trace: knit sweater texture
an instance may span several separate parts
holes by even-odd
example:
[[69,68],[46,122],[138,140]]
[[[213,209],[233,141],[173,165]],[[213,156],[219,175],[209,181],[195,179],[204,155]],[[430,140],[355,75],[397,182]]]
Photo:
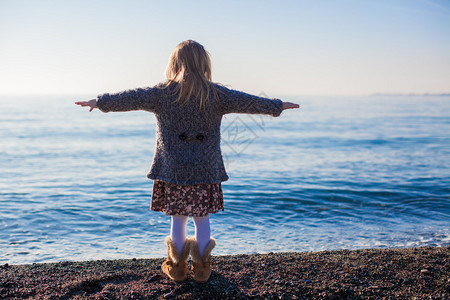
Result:
[[217,183],[228,180],[228,176],[225,169],[220,146],[220,129],[222,116],[231,113],[265,114],[277,117],[282,113],[282,101],[278,99],[270,99],[256,96],[222,86],[214,83],[213,87],[217,90],[217,100],[211,92],[204,108],[200,109],[198,99],[191,99],[187,106],[174,103],[177,97],[173,92],[173,87],[164,89],[162,84],[152,87],[134,89],[112,94],[108,93],[99,95],[97,99],[97,107],[104,112],[117,112],[142,110],[154,113],[156,117],[156,147],[152,164],[146,177],[180,185],[208,184]]

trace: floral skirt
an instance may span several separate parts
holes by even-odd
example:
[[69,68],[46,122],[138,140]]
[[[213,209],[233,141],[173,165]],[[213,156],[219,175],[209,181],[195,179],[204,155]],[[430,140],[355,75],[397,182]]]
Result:
[[211,213],[216,213],[220,210],[224,211],[223,196],[221,183],[213,184],[183,185],[179,185],[158,180],[154,180],[153,185],[153,189],[151,201],[150,210],[155,211],[165,212],[166,215],[201,216],[205,216]]

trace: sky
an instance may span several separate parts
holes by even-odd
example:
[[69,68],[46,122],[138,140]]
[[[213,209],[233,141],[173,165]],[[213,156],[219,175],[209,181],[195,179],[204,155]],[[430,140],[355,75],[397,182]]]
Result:
[[75,1],[59,0],[0,0],[0,94],[75,94],[92,95],[154,85],[165,79],[165,69],[171,52],[180,41],[192,39],[202,44],[211,54],[213,69],[213,80],[236,89],[256,94],[263,92],[272,97],[284,95],[363,95],[377,93],[450,93],[450,0],[382,0],[252,1],[195,1],[79,0]]

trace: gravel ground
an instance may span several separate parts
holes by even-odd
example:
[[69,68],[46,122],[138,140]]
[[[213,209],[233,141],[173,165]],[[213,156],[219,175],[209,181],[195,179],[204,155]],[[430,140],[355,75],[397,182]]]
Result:
[[181,284],[170,280],[162,273],[160,266],[165,259],[142,259],[108,260],[21,265],[0,265],[0,299],[193,299],[450,299],[450,246],[397,249],[380,249],[328,251],[296,253],[277,253],[213,257],[213,272],[209,281],[203,284],[196,283],[190,278]]

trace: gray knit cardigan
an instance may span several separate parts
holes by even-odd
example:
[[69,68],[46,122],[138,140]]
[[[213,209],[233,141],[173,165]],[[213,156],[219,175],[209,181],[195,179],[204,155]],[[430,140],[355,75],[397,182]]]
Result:
[[278,99],[267,99],[227,88],[218,84],[214,84],[218,97],[210,96],[204,109],[199,109],[198,101],[183,106],[173,103],[177,97],[171,88],[163,89],[161,84],[154,87],[133,89],[113,94],[102,94],[97,97],[97,106],[102,112],[144,110],[155,114],[157,123],[156,128],[156,148],[152,165],[147,177],[181,185],[189,185],[211,183],[219,183],[229,178],[224,167],[220,146],[220,127],[223,114],[232,113],[267,114],[276,117],[282,113],[282,101]]

